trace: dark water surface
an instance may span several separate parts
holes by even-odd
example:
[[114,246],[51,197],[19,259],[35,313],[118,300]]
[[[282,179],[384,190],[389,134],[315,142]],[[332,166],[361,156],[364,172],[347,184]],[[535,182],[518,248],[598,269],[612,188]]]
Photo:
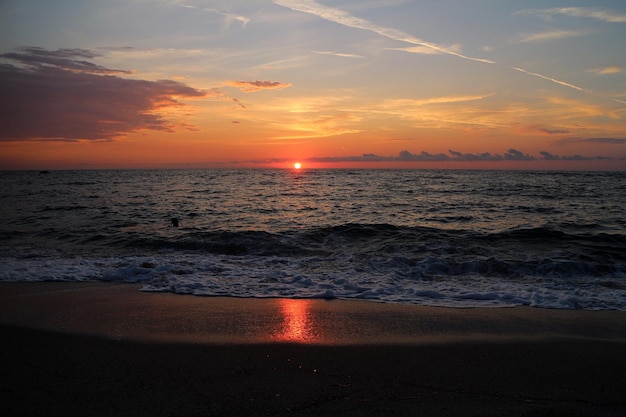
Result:
[[[626,310],[626,172],[425,171],[421,170],[134,170],[104,171],[1,172],[0,245],[0,281],[78,280],[144,282],[146,290],[213,296],[315,298],[349,298],[458,307],[528,305],[557,308],[606,309]],[[172,217],[178,218],[179,227],[171,227]]]

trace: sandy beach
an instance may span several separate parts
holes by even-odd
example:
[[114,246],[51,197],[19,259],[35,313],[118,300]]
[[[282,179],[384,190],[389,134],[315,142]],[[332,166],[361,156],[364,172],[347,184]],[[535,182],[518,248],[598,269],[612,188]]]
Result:
[[0,283],[0,323],[3,335],[0,410],[1,415],[48,416],[377,416],[511,416],[528,415],[585,416],[621,416],[626,414],[626,313],[613,311],[568,311],[531,308],[453,309],[356,301],[212,298],[142,292],[136,284],[78,283]]

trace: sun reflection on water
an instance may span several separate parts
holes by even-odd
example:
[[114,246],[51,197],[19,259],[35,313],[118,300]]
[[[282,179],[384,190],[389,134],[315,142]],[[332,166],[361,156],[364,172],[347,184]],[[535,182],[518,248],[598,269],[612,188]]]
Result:
[[311,305],[311,300],[291,299],[279,299],[278,301],[283,320],[282,325],[274,335],[274,339],[280,341],[307,343],[313,342],[317,340],[317,336],[313,328],[313,322],[310,309]]

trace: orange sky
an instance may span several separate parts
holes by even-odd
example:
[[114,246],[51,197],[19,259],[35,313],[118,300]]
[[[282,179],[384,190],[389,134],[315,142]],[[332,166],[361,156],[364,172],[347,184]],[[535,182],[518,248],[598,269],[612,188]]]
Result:
[[291,167],[297,159],[308,169],[328,167],[506,169],[626,169],[626,58],[621,40],[626,38],[626,8],[608,0],[566,9],[551,1],[501,2],[496,9],[459,1],[437,3],[410,1],[374,4],[325,3],[306,0],[213,1],[210,8],[198,1],[105,2],[87,1],[69,11],[63,3],[44,18],[35,5],[12,0],[0,3],[0,87],[4,97],[0,106],[0,169],[192,168],[207,167]]

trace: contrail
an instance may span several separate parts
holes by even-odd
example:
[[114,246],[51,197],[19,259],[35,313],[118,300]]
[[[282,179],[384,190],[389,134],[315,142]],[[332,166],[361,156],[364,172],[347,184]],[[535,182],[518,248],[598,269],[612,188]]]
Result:
[[[494,61],[486,59],[473,57],[461,54],[438,45],[418,38],[399,30],[377,25],[364,19],[359,18],[348,13],[342,10],[322,5],[313,0],[274,0],[275,4],[288,8],[292,10],[311,14],[328,21],[352,28],[370,31],[392,40],[399,41],[430,48],[441,53],[458,57],[463,59],[490,64],[498,64]],[[508,68],[558,84],[567,87],[582,91],[584,90],[578,86],[520,68],[505,66]]]
[[575,89],[579,91],[583,91],[583,88],[574,85],[566,82],[560,81],[556,79],[552,78],[536,73],[531,72],[517,67],[508,67],[510,68],[524,73],[530,75],[534,76],[565,86]]
[[427,41],[415,37],[411,35],[396,29],[380,26],[363,19],[353,16],[342,10],[325,6],[320,4],[315,1],[297,0],[275,0],[274,3],[292,10],[312,14],[321,18],[347,27],[370,31],[393,40],[400,41],[427,47],[442,53],[456,56],[464,59],[493,64],[496,62],[485,59],[472,57],[464,55]]

